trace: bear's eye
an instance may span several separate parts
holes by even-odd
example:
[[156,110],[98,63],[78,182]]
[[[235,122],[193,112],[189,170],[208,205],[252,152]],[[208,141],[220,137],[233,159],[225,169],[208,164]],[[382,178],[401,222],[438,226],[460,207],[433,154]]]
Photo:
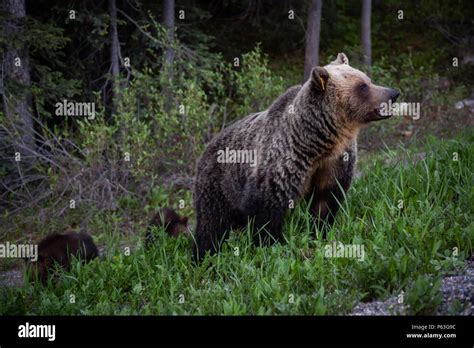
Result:
[[367,84],[365,83],[363,83],[359,85],[359,89],[362,93],[366,93],[368,92],[368,88],[369,88]]

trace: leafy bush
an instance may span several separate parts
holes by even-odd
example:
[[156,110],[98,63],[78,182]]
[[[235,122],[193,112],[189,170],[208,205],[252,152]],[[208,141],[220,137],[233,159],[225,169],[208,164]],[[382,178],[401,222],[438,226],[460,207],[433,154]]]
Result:
[[409,306],[409,313],[413,315],[429,315],[435,314],[438,307],[442,302],[442,298],[440,290],[441,286],[441,278],[431,279],[433,278],[426,275],[419,275],[416,279],[407,292],[406,299]]
[[[163,85],[166,73],[158,69],[147,68],[142,71],[133,71],[133,80],[125,87],[119,90],[116,114],[109,120],[99,116],[95,121],[84,120],[79,122],[80,135],[78,141],[83,149],[87,149],[86,163],[90,166],[114,168],[117,172],[116,179],[127,179],[119,184],[133,192],[139,191],[138,187],[146,187],[146,193],[154,185],[179,175],[192,176],[196,161],[204,149],[206,144],[223,126],[234,118],[241,118],[252,112],[267,108],[273,100],[283,89],[282,78],[274,76],[268,66],[268,61],[258,46],[252,51],[242,56],[242,69],[237,69],[230,63],[226,64],[216,57],[210,57],[217,62],[212,66],[204,65],[197,66],[199,61],[186,60],[178,53],[168,90],[164,90]],[[177,53],[181,49],[177,43]]]
[[268,65],[268,58],[261,51],[260,47],[256,46],[254,50],[242,56],[241,70],[236,70],[233,75],[234,81],[235,95],[236,99],[234,100],[236,116],[240,118],[250,113],[263,110],[269,107],[271,103],[284,89],[282,77],[274,76]]
[[[32,286],[0,288],[0,314],[126,315],[227,314],[248,314],[335,315],[347,314],[357,302],[389,297],[406,290],[405,303],[409,304],[413,314],[433,313],[439,303],[439,277],[463,265],[466,258],[472,254],[474,243],[472,215],[473,211],[472,169],[474,164],[472,131],[450,142],[431,140],[424,150],[429,155],[423,160],[411,165],[415,151],[401,154],[409,163],[401,164],[397,159],[400,153],[390,152],[382,159],[372,158],[361,163],[364,175],[355,181],[326,239],[312,237],[312,219],[301,204],[287,217],[283,241],[267,248],[255,247],[248,229],[231,234],[221,253],[206,259],[201,265],[191,266],[191,240],[183,236],[171,239],[164,233],[157,233],[157,247],[146,251],[142,243],[143,226],[135,229],[127,238],[121,224],[125,220],[123,214],[103,212],[97,214],[90,227],[99,243],[106,246],[106,260],[77,265],[69,272],[63,273],[56,287]],[[350,244],[364,244],[366,254],[362,261],[351,258],[326,257],[324,251],[327,245],[335,241]],[[168,204],[169,197],[160,189],[153,189],[153,203]],[[71,293],[76,294],[76,304],[70,304],[67,297]],[[124,244],[133,248],[129,257],[124,252]],[[459,160],[453,161],[452,152],[458,152]],[[403,209],[398,207],[400,198],[404,201]],[[459,254],[453,254],[453,248],[459,250]],[[178,302],[183,294],[184,302]]]
[[425,84],[436,85],[431,81],[438,76],[431,71],[433,65],[433,61],[428,61],[423,64],[416,64],[411,51],[407,52],[394,57],[389,58],[385,56],[381,57],[379,61],[376,62],[372,68],[372,77],[377,84],[385,86],[396,86],[401,92],[403,101],[414,101],[418,102],[423,99],[424,89],[420,81],[426,80]]

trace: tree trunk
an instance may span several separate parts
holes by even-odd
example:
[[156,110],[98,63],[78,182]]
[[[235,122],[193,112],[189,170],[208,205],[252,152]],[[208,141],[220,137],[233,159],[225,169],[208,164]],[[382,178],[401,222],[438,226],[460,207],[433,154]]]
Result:
[[111,112],[113,116],[116,112],[116,108],[118,89],[117,85],[119,76],[119,55],[120,45],[118,37],[117,24],[117,15],[116,0],[109,0],[110,29],[110,45],[111,73],[112,77],[111,86],[112,91],[111,108]]
[[322,6],[322,0],[312,0],[311,3],[308,14],[308,20],[306,34],[305,64],[304,71],[304,82],[308,80],[310,74],[313,67],[319,65],[319,53],[320,31],[321,12]]
[[[15,150],[23,154],[27,151],[24,147],[34,150],[34,136],[33,121],[31,113],[32,98],[31,93],[30,66],[28,54],[28,48],[25,43],[18,44],[7,39],[7,45],[3,63],[3,75],[5,79],[2,83],[4,90],[3,99],[5,114],[15,127],[18,132],[19,137],[15,142]],[[22,40],[22,33],[24,29],[26,14],[25,0],[4,0],[3,5],[8,18],[5,20],[4,27],[6,38],[20,38],[18,40]],[[22,161],[25,159],[22,155]]]
[[165,78],[164,81],[163,92],[165,99],[165,111],[168,112],[171,110],[172,100],[173,98],[171,90],[173,78],[173,63],[175,54],[173,46],[174,36],[174,30],[175,4],[174,0],[164,0],[164,15],[163,24],[167,30],[168,40],[168,44],[165,50],[165,59],[164,63],[163,72]]
[[174,50],[172,46],[174,35],[174,30],[175,4],[174,0],[164,0],[164,25],[167,30],[169,42],[168,48],[167,46],[166,50],[165,61],[166,65],[172,65],[174,58]]
[[362,4],[361,27],[361,33],[362,45],[363,49],[364,61],[368,68],[368,72],[370,76],[370,71],[372,62],[371,47],[371,0],[363,0]]

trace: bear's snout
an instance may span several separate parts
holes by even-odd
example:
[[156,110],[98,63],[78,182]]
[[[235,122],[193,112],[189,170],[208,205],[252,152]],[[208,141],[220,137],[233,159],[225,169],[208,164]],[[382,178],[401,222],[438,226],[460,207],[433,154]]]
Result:
[[395,102],[399,96],[400,95],[400,91],[396,89],[391,89],[390,92],[390,100],[393,102]]

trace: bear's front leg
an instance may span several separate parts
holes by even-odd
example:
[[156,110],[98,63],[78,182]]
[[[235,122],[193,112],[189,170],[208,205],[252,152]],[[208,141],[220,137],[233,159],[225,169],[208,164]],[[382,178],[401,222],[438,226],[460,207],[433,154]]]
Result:
[[326,238],[327,232],[334,222],[337,213],[345,197],[345,193],[349,190],[352,180],[354,170],[357,158],[357,145],[355,139],[353,142],[339,158],[333,162],[328,163],[317,170],[313,176],[312,181],[312,189],[306,198],[311,200],[311,204],[310,211],[315,222],[315,233],[321,230],[323,238]]
[[323,190],[314,190],[313,197],[311,203],[310,211],[316,228],[314,229],[315,235],[318,231],[322,232],[322,237],[326,239],[327,231],[334,222],[336,214],[338,211],[344,197],[338,186],[332,187],[334,188]]
[[282,235],[282,231],[284,219],[284,210],[275,208],[268,208],[263,210],[255,215],[254,219],[253,240],[255,245],[260,246],[267,246],[272,244],[275,242],[280,241]]

